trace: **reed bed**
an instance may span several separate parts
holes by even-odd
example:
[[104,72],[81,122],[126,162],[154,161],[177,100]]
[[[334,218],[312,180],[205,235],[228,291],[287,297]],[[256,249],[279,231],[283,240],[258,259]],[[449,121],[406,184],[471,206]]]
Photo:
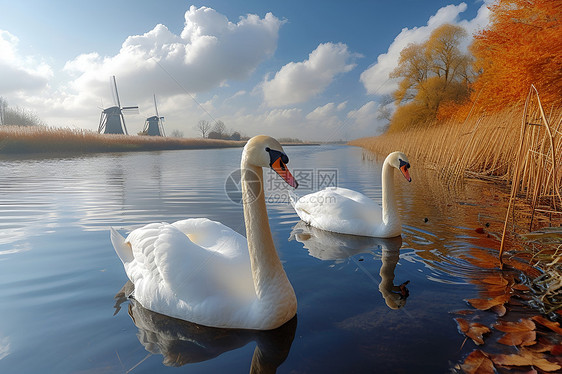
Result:
[[511,191],[502,234],[499,254],[500,266],[503,266],[502,257],[507,232],[520,238],[524,245],[519,251],[527,252],[531,258],[531,263],[542,270],[543,275],[529,282],[537,293],[536,303],[544,310],[559,310],[562,306],[562,227],[548,228],[544,226],[560,226],[562,215],[562,199],[560,192],[562,173],[562,108],[550,108],[545,111],[536,88],[532,85],[524,107],[510,109],[495,115],[484,113],[473,114],[462,123],[449,122],[397,133],[388,133],[378,137],[358,139],[349,143],[382,156],[399,149],[405,152],[413,163],[435,169],[440,177],[451,185],[461,182],[466,177],[477,178],[504,184],[507,190]]
[[122,135],[106,134],[100,134],[85,130],[53,128],[38,126],[29,127],[11,126],[1,126],[0,131],[0,154],[61,153],[84,153],[107,152],[142,151],[165,150],[192,149],[214,148],[241,147],[246,143],[243,141],[234,141],[207,139],[196,139]]
[[429,168],[435,169],[440,176],[451,182],[459,182],[466,176],[477,176],[487,179],[503,182],[507,182],[512,171],[513,163],[518,147],[521,112],[516,110],[512,110],[494,116],[483,114],[461,123],[447,122],[423,128],[416,128],[406,131],[394,133],[387,133],[382,136],[355,140],[348,144],[362,147],[376,154],[385,155],[398,149],[407,154],[411,161]]
[[559,191],[562,161],[562,110],[551,110],[547,114],[543,109],[537,92],[533,88],[524,108],[514,108],[495,115],[484,113],[473,115],[462,123],[450,122],[394,133],[388,133],[378,137],[366,138],[350,141],[350,145],[359,146],[379,155],[385,155],[398,149],[406,153],[412,161],[425,167],[435,169],[440,177],[450,184],[461,182],[466,177],[478,178],[504,184],[508,187],[514,186],[513,195],[527,200],[534,211],[543,211],[547,213],[562,213],[562,200]]

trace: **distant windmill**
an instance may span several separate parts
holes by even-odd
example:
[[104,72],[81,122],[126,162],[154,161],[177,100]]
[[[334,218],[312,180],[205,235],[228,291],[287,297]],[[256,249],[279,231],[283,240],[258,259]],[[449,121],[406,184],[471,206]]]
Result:
[[117,105],[104,109],[101,114],[98,133],[111,134],[128,134],[125,123],[124,114],[134,113],[138,113],[138,106],[133,106],[121,107],[120,99],[117,88],[115,76],[112,76],[110,81],[114,100]]
[[155,136],[165,136],[163,124],[164,117],[160,117],[158,111],[157,107],[156,98],[154,94],[154,103],[155,111],[156,115],[146,119],[144,127],[142,132],[144,135]]

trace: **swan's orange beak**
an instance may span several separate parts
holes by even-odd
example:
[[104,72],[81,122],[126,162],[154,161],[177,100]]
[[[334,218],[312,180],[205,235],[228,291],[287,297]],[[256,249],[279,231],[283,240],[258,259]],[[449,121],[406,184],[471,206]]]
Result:
[[271,168],[280,176],[285,180],[285,182],[294,188],[298,188],[298,183],[292,175],[286,165],[281,159],[281,157],[279,157],[271,164]]
[[405,164],[400,167],[400,170],[405,178],[408,182],[411,182],[411,178],[409,174],[408,165],[409,164]]

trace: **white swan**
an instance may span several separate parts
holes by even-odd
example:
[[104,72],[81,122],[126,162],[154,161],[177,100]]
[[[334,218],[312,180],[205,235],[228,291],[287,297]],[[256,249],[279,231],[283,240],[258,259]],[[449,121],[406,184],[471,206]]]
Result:
[[393,176],[394,168],[399,169],[407,180],[411,181],[409,173],[410,164],[406,156],[401,152],[393,152],[387,156],[383,164],[382,173],[382,208],[372,200],[361,193],[344,188],[330,188],[300,197],[291,192],[290,196],[292,205],[300,218],[309,225],[327,231],[347,234],[386,238],[394,237],[401,234],[401,222],[396,203],[394,191]]
[[298,184],[284,164],[289,161],[281,146],[275,139],[264,135],[251,138],[243,149],[241,164],[241,180],[247,240],[241,235],[220,223],[204,219],[189,219],[172,223],[153,223],[132,231],[126,239],[112,229],[111,234],[112,243],[124,266],[127,275],[134,285],[133,297],[145,308],[163,314],[207,326],[215,327],[265,330],[277,328],[295,316],[297,308],[296,296],[283,268],[274,245],[268,219],[263,190],[263,167],[272,167],[287,183],[296,188]]

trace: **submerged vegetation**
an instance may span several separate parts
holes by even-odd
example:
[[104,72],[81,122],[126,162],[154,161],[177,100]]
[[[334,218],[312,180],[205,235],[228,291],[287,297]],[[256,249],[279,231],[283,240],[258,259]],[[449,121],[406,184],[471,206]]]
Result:
[[242,147],[246,142],[208,139],[169,138],[149,136],[137,136],[106,134],[99,134],[91,131],[72,129],[58,129],[41,126],[26,127],[16,126],[0,126],[0,154],[52,153],[80,153],[166,150],[214,148]]

